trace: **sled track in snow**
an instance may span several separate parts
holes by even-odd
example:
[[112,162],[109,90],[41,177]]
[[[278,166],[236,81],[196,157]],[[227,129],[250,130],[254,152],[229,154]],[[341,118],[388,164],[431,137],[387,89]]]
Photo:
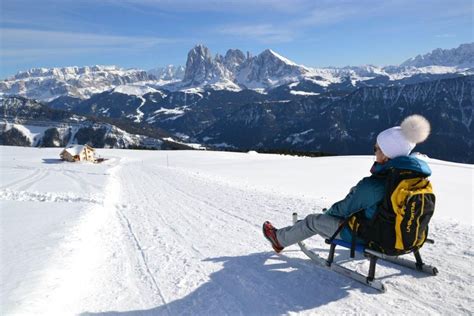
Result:
[[123,221],[127,228],[129,233],[133,239],[134,240],[136,249],[139,251],[141,258],[142,265],[143,265],[148,276],[152,281],[154,285],[156,291],[162,300],[164,304],[167,304],[167,300],[163,294],[155,278],[151,272],[148,264],[146,258],[145,254],[139,241],[135,233],[134,232],[129,220],[128,219],[123,213],[120,209],[117,209],[117,215],[118,213],[120,219]]
[[83,177],[79,178],[77,174],[79,173],[77,171],[69,170],[65,170],[62,174],[70,179],[70,181],[74,182],[78,188],[84,187],[84,186],[96,188],[94,189],[98,191],[102,190],[102,187],[94,182],[89,180],[87,177]]
[[[246,218],[237,215],[231,212],[227,211],[223,208],[209,201],[208,197],[199,196],[179,188],[178,186],[165,178],[161,178],[161,180],[171,187],[174,190],[185,198],[184,200],[190,200],[196,203],[205,204],[203,205],[207,206],[212,209],[225,214],[246,223],[256,227],[260,226]],[[159,176],[161,175],[155,172],[154,174]]]
[[[37,181],[37,179],[47,172],[46,170],[42,169],[35,169],[30,173],[26,176],[11,182],[7,184],[2,186],[1,189],[10,189],[17,186],[28,186]],[[24,168],[18,167],[18,169],[23,169],[28,170],[32,168]]]
[[16,185],[18,189],[20,191],[28,189],[36,183],[38,183],[42,180],[49,176],[50,172],[49,170],[45,169],[40,169],[40,172],[33,177],[28,179],[28,180],[21,183],[21,185],[17,184]]
[[[201,287],[218,266],[208,259],[221,255],[241,254],[242,250],[257,253],[261,251],[260,245],[266,243],[261,237],[260,221],[276,216],[275,212],[280,213],[283,219],[293,210],[292,203],[308,211],[312,205],[296,199],[282,198],[227,186],[184,170],[152,165],[130,164],[126,163],[118,175],[122,187],[117,212],[123,228],[133,244],[137,259],[160,299],[154,302],[163,308],[160,313],[174,314],[180,311],[167,306],[178,298],[188,295],[189,291]],[[212,283],[222,297],[212,297],[213,303],[209,302],[211,309],[227,314],[242,313],[249,310],[245,302],[241,302],[241,297],[249,294],[242,292],[243,287],[257,296],[261,293],[260,284],[265,284],[276,293],[278,289],[262,275],[259,269],[241,267],[239,273],[223,283]],[[279,301],[285,302],[284,294],[273,294]],[[259,260],[266,261],[268,255],[264,252]],[[283,257],[275,257],[276,262],[286,262]],[[219,301],[225,301],[227,306],[219,307]],[[229,244],[223,243],[218,240],[226,240]],[[255,243],[256,237],[261,243]],[[246,275],[242,279],[239,274]]]

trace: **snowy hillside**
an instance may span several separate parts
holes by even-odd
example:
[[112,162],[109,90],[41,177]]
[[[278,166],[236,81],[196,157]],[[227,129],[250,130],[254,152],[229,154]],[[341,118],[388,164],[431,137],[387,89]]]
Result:
[[[109,123],[99,120],[95,120],[63,111],[51,109],[39,102],[19,97],[0,98],[0,111],[3,115],[0,124],[0,145],[44,147],[64,147],[76,144],[88,144],[94,147],[103,148],[138,148],[161,149],[204,149],[200,144],[186,144],[179,138],[161,129],[144,129],[118,122]],[[140,95],[144,90],[130,86],[120,86],[116,95],[130,96],[129,94],[135,97],[143,104],[145,101]],[[128,114],[132,120],[143,116],[139,106],[133,114]],[[103,107],[98,110],[104,112]]]
[[163,145],[163,140],[142,135],[131,134],[111,124],[97,123],[86,121],[74,123],[34,122],[24,124],[20,124],[16,122],[0,121],[0,139],[6,144],[11,145],[12,143],[18,145],[15,139],[9,143],[5,142],[5,136],[14,129],[18,131],[22,137],[26,139],[24,146],[41,147],[66,147],[75,144],[86,144],[88,141],[92,143],[91,139],[95,139],[93,145],[98,147],[113,148],[130,148],[144,146],[151,148],[161,149]]
[[[318,211],[344,197],[351,186],[368,172],[374,158],[365,156],[314,158],[217,152],[98,150],[99,155],[110,159],[103,164],[63,163],[58,160],[59,149],[0,147],[2,174],[0,185],[1,247],[1,281],[0,304],[4,315],[71,315],[75,314],[180,315],[211,315],[352,314],[424,314],[469,315],[474,312],[472,259],[474,255],[472,235],[473,166],[429,160],[433,173],[432,181],[437,195],[437,207],[429,234],[436,241],[436,245],[427,245],[421,250],[425,261],[438,267],[439,276],[430,277],[386,263],[381,263],[376,275],[387,285],[387,293],[381,294],[339,275],[312,264],[295,245],[275,255],[261,233],[262,221],[271,220],[279,227],[290,223],[292,212],[297,211],[301,216]],[[368,271],[368,261],[358,256],[355,261],[348,261],[344,264],[360,271]],[[322,239],[315,237],[308,244],[319,252],[327,248]],[[339,249],[336,261],[347,261],[348,251]]]

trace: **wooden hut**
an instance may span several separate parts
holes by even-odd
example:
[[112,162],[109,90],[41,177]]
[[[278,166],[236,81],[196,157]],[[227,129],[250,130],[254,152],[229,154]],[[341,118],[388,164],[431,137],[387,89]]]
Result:
[[87,145],[72,145],[64,149],[60,154],[61,159],[67,161],[73,162],[78,161],[88,161],[95,162],[96,158],[95,157],[95,152],[94,148],[93,148],[86,144]]

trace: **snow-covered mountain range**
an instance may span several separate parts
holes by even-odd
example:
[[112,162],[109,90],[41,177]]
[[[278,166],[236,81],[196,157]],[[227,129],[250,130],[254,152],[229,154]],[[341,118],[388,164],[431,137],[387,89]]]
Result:
[[209,49],[201,45],[196,46],[188,53],[185,76],[179,85],[168,85],[163,87],[171,90],[195,87],[232,90],[253,89],[266,91],[281,85],[291,83],[297,83],[303,80],[311,81],[322,87],[339,84],[348,80],[354,87],[364,83],[371,85],[376,81],[387,84],[394,84],[398,81],[414,76],[465,73],[472,73],[471,68],[474,68],[474,43],[462,45],[458,48],[447,50],[438,49],[425,56],[435,56],[442,55],[442,58],[431,58],[425,57],[424,63],[412,63],[408,61],[399,66],[392,66],[380,67],[371,65],[337,68],[333,67],[323,68],[312,68],[297,64],[270,49],[264,51],[256,56],[251,56],[237,49],[228,50],[225,56],[217,55],[213,58]]
[[461,44],[458,48],[448,49],[436,49],[431,52],[424,55],[419,55],[404,62],[399,66],[406,67],[415,67],[438,66],[454,67],[463,68],[474,68],[474,58],[473,54],[474,48],[474,43],[470,43],[468,44]]
[[39,68],[21,72],[10,78],[0,81],[0,95],[17,95],[40,100],[51,100],[60,96],[68,96],[85,99],[96,93],[100,93],[114,88],[120,85],[130,85],[164,89],[172,91],[183,90],[193,91],[210,89],[239,91],[245,89],[252,89],[263,92],[285,84],[309,81],[327,90],[332,86],[349,85],[353,87],[371,85],[395,85],[401,80],[410,81],[412,77],[419,81],[426,81],[441,75],[458,75],[474,73],[474,42],[451,49],[437,49],[428,54],[410,59],[398,66],[379,67],[371,65],[337,68],[333,67],[321,68],[312,68],[297,64],[269,49],[253,57],[237,49],[229,49],[224,56],[218,54],[214,56],[206,46],[198,45],[190,50],[187,57],[186,67],[172,65],[147,71],[132,69],[127,70],[114,66],[72,67],[47,69]]
[[183,79],[185,72],[185,66],[180,66],[168,65],[164,67],[159,67],[148,70],[147,73],[152,75],[156,77],[156,79],[166,81],[178,81]]
[[4,95],[16,95],[39,100],[50,100],[62,96],[72,96],[84,99],[89,97],[94,94],[102,92],[124,84],[142,83],[156,80],[155,77],[142,70],[130,69],[127,70],[116,66],[95,66],[91,67],[76,67],[54,68],[50,69],[44,68],[36,68],[21,72],[10,78],[0,81],[0,93]]

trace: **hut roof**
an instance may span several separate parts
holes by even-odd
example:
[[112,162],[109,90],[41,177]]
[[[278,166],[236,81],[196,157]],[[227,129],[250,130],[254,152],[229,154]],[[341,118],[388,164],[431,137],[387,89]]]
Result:
[[80,154],[85,147],[87,147],[92,150],[93,150],[93,148],[87,145],[72,145],[66,148],[65,147],[65,151],[69,152],[72,156],[75,156]]

